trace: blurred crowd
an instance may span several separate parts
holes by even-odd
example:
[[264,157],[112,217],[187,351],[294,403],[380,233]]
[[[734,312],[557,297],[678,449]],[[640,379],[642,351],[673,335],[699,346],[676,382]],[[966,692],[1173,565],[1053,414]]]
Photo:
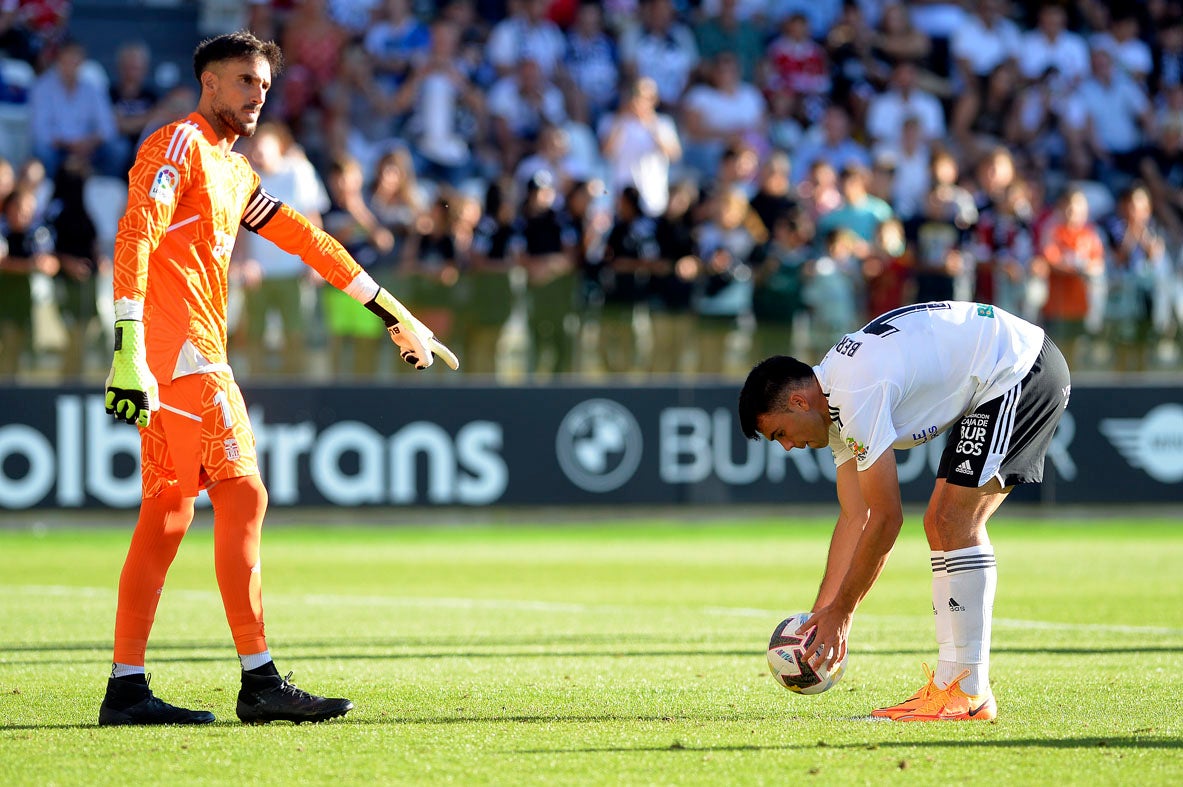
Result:
[[[240,144],[270,191],[322,226],[457,351],[467,372],[510,378],[742,374],[758,358],[781,352],[817,360],[840,336],[887,309],[914,302],[954,298],[995,304],[1046,326],[1076,370],[1179,370],[1183,318],[1183,4],[1178,0],[1048,3],[819,0],[258,0],[237,6],[226,23],[281,42],[288,66],[275,82],[258,134]],[[195,107],[195,83],[161,79],[146,45],[118,42],[110,74],[68,34],[69,3],[3,1],[0,12],[0,202],[0,379],[100,375],[109,359],[110,258],[130,162],[142,137]],[[395,375],[398,364],[373,316],[311,275],[299,261],[243,231],[234,250],[233,361],[240,378],[367,380]]]

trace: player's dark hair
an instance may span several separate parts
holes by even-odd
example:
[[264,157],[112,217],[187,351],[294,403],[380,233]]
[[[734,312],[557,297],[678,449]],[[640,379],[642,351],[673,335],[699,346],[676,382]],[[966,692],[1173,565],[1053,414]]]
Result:
[[211,63],[257,57],[263,58],[269,63],[273,78],[283,70],[283,55],[278,45],[271,41],[264,42],[248,31],[239,31],[206,39],[199,44],[194,53],[194,73],[198,80]]
[[814,378],[814,372],[811,366],[795,358],[787,356],[772,356],[756,364],[750,372],[739,395],[738,410],[741,430],[747,439],[759,439],[756,420],[764,414],[783,409],[786,405],[791,392],[809,384]]

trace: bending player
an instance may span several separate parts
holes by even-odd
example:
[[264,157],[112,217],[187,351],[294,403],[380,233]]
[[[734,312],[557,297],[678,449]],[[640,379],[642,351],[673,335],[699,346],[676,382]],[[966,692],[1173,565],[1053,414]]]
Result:
[[436,353],[454,370],[457,358],[346,253],[339,243],[263,190],[245,158],[230,149],[238,137],[253,135],[273,77],[283,64],[280,49],[243,32],[206,40],[195,50],[194,69],[202,90],[196,112],[155,132],[141,146],[130,174],[129,206],[119,225],[115,253],[115,356],[106,387],[106,411],[141,428],[143,501],[119,584],[113,668],[99,713],[99,725],[212,723],[212,713],[173,706],[152,695],[144,669],[146,645],[168,568],[193,517],[195,496],[205,487],[213,504],[216,577],[243,672],[236,713],[243,722],[319,721],[342,715],[354,707],[350,700],[322,698],[296,688],[274,667],[264,635],[259,546],[267,493],[259,477],[254,438],[240,391],[226,359],[227,271],[233,244],[240,226],[297,255],[333,285],[355,298],[384,321],[404,360],[420,369],[430,366]]
[[902,703],[873,711],[871,715],[903,721],[992,720],[998,711],[987,677],[997,571],[986,525],[1016,483],[1041,483],[1046,452],[1070,396],[1070,375],[1062,354],[1038,327],[993,306],[955,302],[913,304],[890,311],[840,340],[815,368],[785,355],[762,360],[750,373],[738,399],[741,428],[746,436],[779,442],[785,449],[831,447],[836,465],[840,512],[812,617],[798,634],[816,626],[817,634],[806,655],[813,664],[833,664],[845,656],[853,613],[879,577],[902,526],[903,515],[893,449],[908,449],[949,432],[924,520],[933,570],[932,595],[939,652],[935,675],[925,664],[926,685]]

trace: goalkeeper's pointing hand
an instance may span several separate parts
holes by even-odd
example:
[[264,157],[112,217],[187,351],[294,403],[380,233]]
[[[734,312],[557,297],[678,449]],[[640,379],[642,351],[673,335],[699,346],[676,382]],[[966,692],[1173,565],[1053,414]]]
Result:
[[456,370],[459,366],[459,360],[451,350],[436,338],[431,330],[411,314],[409,310],[384,288],[380,288],[375,298],[364,305],[383,320],[392,339],[399,348],[401,359],[418,369],[425,369],[432,365],[436,354],[452,369]]
[[157,381],[149,369],[146,359],[143,323],[138,320],[127,319],[115,321],[115,349],[112,367],[105,384],[105,402],[106,412],[121,420],[144,427],[148,426],[152,411],[160,409]]

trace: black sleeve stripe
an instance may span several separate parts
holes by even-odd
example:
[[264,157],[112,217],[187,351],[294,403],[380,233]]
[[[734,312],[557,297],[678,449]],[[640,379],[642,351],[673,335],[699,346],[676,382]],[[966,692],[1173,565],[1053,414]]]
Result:
[[258,232],[279,210],[282,203],[271,195],[260,185],[253,192],[241,219],[241,225],[251,232]]

